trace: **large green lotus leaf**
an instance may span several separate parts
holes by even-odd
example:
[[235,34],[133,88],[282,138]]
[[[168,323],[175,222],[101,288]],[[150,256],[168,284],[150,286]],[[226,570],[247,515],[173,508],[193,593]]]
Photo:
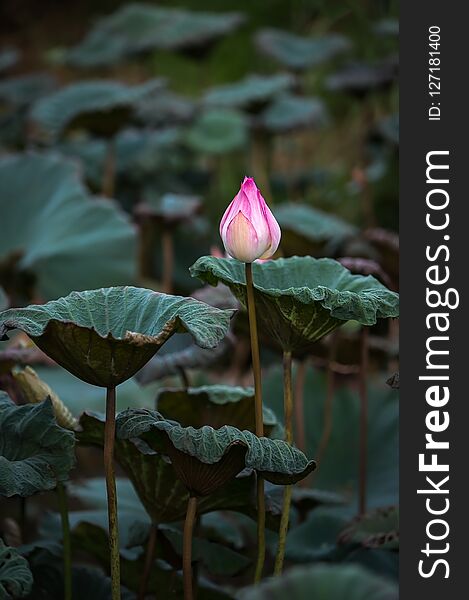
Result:
[[273,29],[263,29],[256,34],[255,39],[256,46],[265,54],[275,59],[285,66],[295,70],[302,70],[317,66],[330,60],[350,49],[351,44],[343,35],[332,34],[314,37],[302,37],[285,31]]
[[[374,325],[378,318],[398,317],[398,295],[392,292],[371,276],[353,275],[337,261],[327,258],[295,257],[253,264],[254,293],[257,309],[257,317],[261,328],[277,341],[284,350],[303,351],[311,344],[349,320],[354,320],[364,325]],[[199,259],[190,269],[191,275],[213,285],[220,283],[228,285],[237,298],[246,306],[246,289],[244,264],[236,260],[206,256]]]
[[18,406],[12,402],[5,393],[0,392],[0,429],[2,433],[0,440],[0,496],[10,497],[16,495],[27,497],[37,492],[54,489],[59,481],[67,481],[69,472],[75,464],[74,446],[75,440],[73,433],[57,425],[50,399],[38,404]]
[[312,598],[319,600],[398,600],[399,595],[397,585],[385,578],[379,577],[358,566],[352,565],[316,565],[295,568],[282,576],[267,581],[244,591],[239,597],[243,600],[283,600],[287,597],[291,600],[308,600]]
[[[149,516],[154,523],[166,523],[184,520],[187,508],[188,492],[181,480],[177,478],[174,468],[163,456],[140,443],[116,438],[116,459],[131,480],[136,491]],[[213,494],[199,499],[197,513],[202,514],[219,510],[232,510],[246,514],[253,518],[256,518],[255,497],[255,474],[251,473],[238,477]],[[104,416],[99,414],[84,413],[80,420],[81,431],[77,434],[79,442],[84,445],[93,445],[102,447],[104,442]],[[267,497],[267,525],[275,529],[278,527],[278,507]]]
[[0,80],[0,105],[4,104],[15,107],[22,108],[29,106],[44,96],[50,94],[57,86],[57,80],[49,74],[45,73],[34,73],[36,74],[22,75]]
[[[185,390],[175,389],[161,389],[157,396],[157,409],[165,418],[174,420],[184,427],[202,428],[205,424],[217,430],[224,425],[232,425],[241,430],[255,431],[254,389],[250,387],[246,388],[237,386],[217,385],[209,385]],[[264,427],[270,433],[277,423],[275,416],[270,409],[264,408]]]
[[326,78],[326,88],[333,92],[345,92],[354,95],[361,96],[369,92],[385,89],[395,81],[397,77],[397,69],[394,61],[389,59],[380,63],[373,64],[365,63],[351,63]]
[[0,541],[0,598],[4,599],[25,597],[31,590],[33,582],[33,578],[27,561],[24,557],[20,555],[17,549],[6,546],[1,538]]
[[342,532],[340,536],[340,542],[344,544],[359,544],[367,548],[379,548],[395,550],[399,548],[399,508],[395,506],[385,508],[379,508],[360,516],[356,517]]
[[142,288],[126,286],[79,292],[74,292],[63,298],[40,305],[34,305],[24,308],[7,310],[0,313],[0,340],[10,329],[20,329],[30,336],[45,353],[73,374],[88,383],[102,387],[114,387],[135,375],[174,333],[189,332],[199,346],[206,348],[214,347],[226,335],[233,311],[222,311],[193,299],[167,295]]
[[160,413],[146,409],[130,409],[118,414],[116,421],[116,434],[119,439],[142,439],[153,450],[169,456],[177,473],[189,490],[200,496],[208,495],[233,478],[245,468],[254,470],[273,483],[286,485],[296,483],[310,473],[315,467],[314,461],[309,461],[303,453],[282,440],[275,440],[263,437],[259,438],[247,430],[242,431],[232,426],[226,425],[218,429],[207,426],[196,429],[192,427],[184,427],[173,421],[166,420]]
[[[399,473],[399,416],[398,393],[382,382],[371,382],[368,388],[369,413],[368,418],[368,458],[367,481],[367,505],[369,509],[392,505],[398,503]],[[356,510],[359,484],[359,435],[360,401],[357,391],[347,386],[336,386],[332,407],[332,426],[330,438],[320,464],[311,481],[313,488],[333,491],[341,494]],[[308,367],[303,393],[305,435],[306,441],[306,454],[313,456],[317,455],[323,434],[326,393],[326,376],[320,372]],[[263,378],[264,401],[276,414],[279,420],[283,419],[282,368],[273,368]]]
[[240,112],[230,109],[217,109],[213,108],[202,113],[187,133],[187,142],[188,146],[197,152],[209,154],[221,154],[228,153],[241,148],[246,145],[248,138],[248,125],[245,116]]
[[347,239],[359,233],[355,227],[335,215],[326,213],[305,204],[293,203],[286,203],[275,207],[274,213],[282,231],[281,247],[288,256],[306,254],[316,256],[328,256],[335,250]]
[[236,108],[252,110],[263,106],[272,100],[275,96],[292,88],[295,82],[294,77],[288,74],[276,74],[272,75],[250,75],[243,79],[235,83],[223,85],[212,89],[207,92],[204,98],[204,102],[206,105],[230,108]]
[[84,40],[79,45],[68,52],[67,61],[74,65],[84,67],[109,66],[129,57],[160,48],[175,50],[205,46],[236,28],[242,23],[243,17],[238,13],[216,13],[200,12],[171,8],[162,8],[144,4],[134,3],[122,7],[111,15],[99,21]]
[[275,99],[272,104],[267,107],[260,116],[258,121],[261,126],[271,132],[276,133],[283,133],[299,129],[316,128],[323,126],[328,122],[327,110],[323,102],[318,98],[297,96],[290,94],[284,94]]
[[[45,381],[64,403],[77,419],[85,410],[100,412],[104,409],[104,397],[101,389],[90,385],[77,378],[66,370],[60,367],[35,366],[35,370],[41,380]],[[135,378],[131,378],[120,385],[116,400],[116,412],[120,411],[130,407],[143,407],[150,408],[154,407],[154,401],[156,386],[150,385],[143,388],[139,385]]]
[[31,111],[31,118],[40,131],[50,139],[55,140],[68,131],[75,129],[84,129],[103,136],[113,136],[129,119],[141,99],[158,91],[163,85],[162,80],[154,79],[141,85],[131,86],[115,81],[100,80],[82,81],[73,83],[58,91],[42,98],[34,105]]
[[77,290],[87,289],[102,285],[117,285],[132,282],[136,277],[136,232],[129,220],[112,201],[92,199],[85,190],[78,177],[76,166],[57,157],[30,154],[5,157],[0,160],[0,207],[2,215],[2,234],[0,238],[0,265],[10,263],[13,281],[5,281],[3,285],[11,284],[17,293],[16,285],[27,286],[31,278],[33,290],[29,292],[47,300]]

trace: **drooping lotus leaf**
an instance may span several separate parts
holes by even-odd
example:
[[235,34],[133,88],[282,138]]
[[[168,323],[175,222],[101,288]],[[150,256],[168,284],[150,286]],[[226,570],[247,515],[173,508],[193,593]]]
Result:
[[187,142],[190,147],[197,152],[209,154],[224,154],[241,148],[247,143],[248,137],[248,125],[245,116],[240,112],[230,109],[211,109],[203,112],[190,129],[187,135]]
[[126,286],[71,293],[66,297],[40,305],[32,305],[26,308],[10,309],[0,313],[0,340],[10,329],[20,329],[30,336],[45,353],[70,372],[88,383],[102,387],[113,387],[132,377],[158,350],[174,333],[189,332],[199,346],[206,348],[214,347],[226,334],[233,311],[224,311],[216,309],[194,299],[168,295],[141,288]]
[[170,8],[164,8],[138,3],[122,6],[111,15],[99,21],[83,41],[68,52],[67,61],[72,65],[83,67],[109,66],[128,58],[157,49],[175,50],[202,47],[235,29],[242,23],[243,17],[238,13],[209,13]]
[[380,577],[356,565],[311,565],[292,569],[282,576],[267,581],[245,590],[239,597],[243,600],[284,600],[285,596],[292,600],[308,600],[312,598],[319,600],[398,600],[399,595],[397,585],[385,578]]
[[23,108],[28,106],[35,102],[40,98],[51,93],[57,86],[57,80],[49,74],[45,73],[37,73],[33,74],[16,76],[6,79],[0,81],[0,105],[5,104],[12,107]]
[[342,532],[340,536],[339,541],[344,544],[359,544],[368,548],[379,548],[395,550],[399,548],[399,508],[395,506],[387,508],[379,508],[355,518]]
[[25,597],[32,590],[33,578],[27,560],[20,554],[16,548],[6,546],[0,537],[0,598],[4,599]]
[[205,105],[229,108],[247,109],[253,112],[263,107],[276,96],[281,93],[291,89],[295,85],[295,80],[293,76],[288,74],[276,74],[272,75],[250,75],[237,82],[216,87],[208,91],[204,98]]
[[261,126],[269,131],[276,133],[282,133],[299,129],[315,127],[321,127],[327,123],[327,112],[324,103],[318,98],[295,96],[291,94],[280,95],[260,116],[259,123]]
[[0,209],[2,216],[2,234],[0,238],[0,281],[7,289],[11,287],[15,293],[31,297],[37,295],[46,300],[66,294],[73,290],[89,289],[101,285],[117,285],[132,282],[136,277],[136,232],[129,220],[112,201],[99,201],[90,197],[78,177],[76,166],[57,157],[30,154],[4,157],[0,161]]
[[76,129],[84,129],[102,136],[112,136],[126,124],[141,99],[160,90],[163,84],[161,80],[155,79],[141,85],[131,86],[116,81],[96,80],[77,82],[39,100],[33,107],[31,111],[31,118],[41,133],[51,140],[55,140],[68,131]]
[[[153,523],[167,523],[183,520],[187,509],[188,491],[176,474],[172,465],[160,454],[150,449],[146,444],[123,439],[116,437],[115,458],[131,480],[138,495]],[[255,473],[239,476],[213,494],[199,499],[198,506],[198,513],[203,514],[219,510],[230,510],[243,513],[253,518],[256,518],[255,497]],[[79,443],[86,445],[94,445],[102,447],[104,442],[104,416],[99,414],[85,413],[80,418],[81,431],[77,434]],[[278,525],[279,508],[266,497],[268,526],[276,529]]]
[[10,497],[14,495],[26,497],[38,492],[55,488],[58,482],[68,480],[68,474],[75,462],[74,451],[75,438],[73,433],[57,425],[51,401],[47,400],[39,404],[16,406],[5,393],[0,392],[0,427],[2,434],[0,438],[0,496]]
[[167,227],[173,225],[186,221],[190,221],[200,212],[202,205],[200,198],[181,194],[175,194],[169,193],[159,197],[151,196],[138,205],[135,210],[137,216],[151,218]]
[[335,215],[329,214],[304,204],[294,203],[287,203],[274,207],[274,213],[282,231],[281,248],[287,256],[295,255],[330,256],[347,239],[357,234],[358,229]]
[[337,72],[331,75],[326,78],[326,88],[331,91],[336,92],[346,92],[354,95],[361,96],[366,93],[385,89],[395,81],[397,76],[397,67],[393,60],[388,60],[377,64],[359,63],[351,63],[342,68]]
[[[176,421],[183,427],[191,426],[197,429],[207,425],[217,430],[225,425],[231,425],[241,430],[255,431],[254,389],[250,387],[246,388],[237,386],[217,385],[210,385],[185,390],[175,389],[161,389],[157,395],[157,409],[165,418]],[[271,432],[277,423],[276,417],[270,409],[264,408],[264,426],[267,432]]]
[[275,59],[288,68],[300,71],[320,65],[332,59],[350,49],[351,45],[348,39],[341,35],[334,34],[312,37],[302,37],[289,32],[275,29],[263,29],[255,35],[255,43],[259,50],[268,56]]
[[158,412],[145,409],[130,409],[119,414],[116,420],[117,437],[121,439],[141,439],[153,450],[169,456],[178,476],[190,492],[198,496],[208,495],[232,479],[245,468],[253,469],[262,475],[266,480],[283,485],[292,484],[302,479],[316,467],[314,461],[309,461],[303,453],[282,440],[272,440],[264,437],[259,438],[247,430],[241,431],[234,427],[226,425],[217,430],[207,425],[197,429],[190,427],[185,428],[173,421],[168,421]]
[[[311,344],[349,320],[354,320],[364,325],[374,325],[378,318],[398,317],[398,295],[392,292],[371,276],[364,277],[352,274],[337,261],[325,258],[294,257],[253,264],[254,294],[257,307],[257,316],[260,327],[276,340],[284,350],[303,351]],[[246,289],[244,264],[236,260],[206,256],[199,259],[190,269],[191,275],[213,286],[220,282],[229,286],[241,303],[246,307]]]

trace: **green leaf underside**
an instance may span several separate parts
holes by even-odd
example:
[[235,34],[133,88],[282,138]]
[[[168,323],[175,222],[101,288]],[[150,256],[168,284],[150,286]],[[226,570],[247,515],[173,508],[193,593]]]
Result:
[[33,578],[27,560],[19,554],[16,548],[12,548],[5,545],[2,539],[0,539],[0,598],[4,599],[11,598],[21,598],[27,595],[31,590],[33,582]]
[[[309,345],[349,320],[354,320],[364,325],[374,325],[378,318],[398,317],[398,294],[392,292],[371,276],[353,275],[337,261],[327,258],[294,257],[253,264],[254,291],[257,308],[257,317],[261,327],[280,343],[284,350],[297,351],[307,349]],[[243,263],[233,259],[223,259],[207,256],[199,259],[190,269],[192,276],[212,285],[222,283],[228,286],[245,307],[246,301],[245,268]]]
[[367,571],[360,566],[350,565],[320,565],[316,566],[298,567],[281,576],[245,590],[239,597],[243,600],[283,600],[287,597],[291,600],[308,600],[312,597],[316,600],[375,600],[397,600],[399,596],[397,587],[394,583]]
[[10,497],[16,495],[27,497],[37,492],[54,489],[59,481],[66,481],[70,470],[75,464],[74,447],[75,439],[73,433],[58,426],[55,419],[52,405],[49,399],[39,404],[16,406],[5,393],[0,392],[0,429],[2,433],[0,437],[0,496]]
[[[170,523],[184,519],[187,508],[188,492],[182,481],[178,478],[172,465],[162,455],[148,449],[144,449],[129,440],[116,438],[116,459],[129,477],[140,499],[151,519],[155,523]],[[243,513],[255,518],[256,514],[255,503],[255,473],[250,473],[236,478],[211,495],[198,498],[198,513],[203,514],[219,510],[231,510]],[[104,416],[96,413],[84,413],[80,420],[81,431],[77,434],[79,443],[89,445],[103,446],[104,434]],[[278,525],[278,514],[271,505],[267,512],[267,526],[277,529]]]
[[359,544],[368,548],[378,548],[395,550],[399,548],[399,510],[396,506],[387,508],[379,508],[354,519],[343,531],[340,536],[339,541],[345,544]]
[[34,293],[46,301],[67,294],[72,290],[92,289],[99,285],[119,285],[133,282],[136,278],[137,250],[135,229],[126,215],[111,201],[96,202],[85,189],[79,178],[76,163],[49,155],[27,154],[0,158],[0,211],[2,215],[2,234],[0,238],[0,262],[12,255],[19,254],[14,270],[20,275],[28,276],[31,272],[36,279]]
[[182,427],[177,423],[165,420],[159,412],[142,409],[130,409],[119,414],[116,421],[117,437],[124,439],[132,439],[141,438],[157,451],[169,454],[174,464],[174,459],[171,453],[171,446],[182,454],[189,456],[206,465],[216,465],[231,461],[234,449],[242,455],[242,460],[236,461],[236,466],[241,465],[237,472],[246,467],[261,473],[264,478],[273,483],[284,484],[292,484],[302,479],[316,467],[314,461],[309,461],[302,452],[281,440],[273,440],[266,438],[259,438],[249,431],[243,431],[227,425],[217,429],[207,426],[196,429],[192,427]]
[[51,139],[56,139],[62,135],[68,130],[82,128],[91,130],[102,135],[113,135],[128,119],[140,100],[151,93],[159,90],[162,84],[160,80],[150,80],[144,84],[132,87],[117,81],[96,80],[73,83],[50,95],[42,98],[34,105],[30,115],[32,119]]
[[[208,425],[217,430],[224,425],[232,425],[242,430],[255,431],[254,389],[250,387],[246,388],[237,386],[215,385],[184,389],[162,389],[157,396],[157,409],[166,418],[176,421],[183,427],[191,426],[197,428]],[[264,408],[264,426],[269,432],[277,423],[276,417],[270,409]]]
[[189,332],[197,344],[204,348],[214,347],[226,334],[233,311],[217,309],[193,299],[168,295],[141,288],[126,286],[71,293],[66,297],[40,305],[34,305],[24,308],[7,310],[0,314],[0,338],[11,329],[19,329],[28,334],[45,353],[73,374],[89,383],[104,387],[112,387],[133,376],[174,333]]

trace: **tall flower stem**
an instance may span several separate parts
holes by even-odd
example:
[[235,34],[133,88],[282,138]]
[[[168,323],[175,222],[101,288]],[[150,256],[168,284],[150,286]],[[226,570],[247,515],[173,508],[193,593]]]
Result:
[[[257,324],[253,282],[252,263],[245,263],[245,269],[246,279],[247,301],[250,333],[252,362],[254,379],[255,397],[255,432],[258,437],[264,437],[262,396],[261,379],[261,371]],[[255,574],[255,583],[261,581],[265,558],[265,510],[264,481],[258,474],[257,485],[257,508],[258,514],[257,527],[258,553]]]
[[[291,444],[293,440],[293,428],[292,424],[293,408],[292,369],[292,355],[290,351],[284,351],[283,356],[284,405],[285,442]],[[287,485],[284,489],[283,503],[279,535],[278,547],[275,562],[274,571],[274,575],[279,575],[282,573],[284,560],[289,521],[292,491],[292,485]]]
[[150,531],[146,547],[145,556],[144,568],[140,582],[138,596],[138,600],[144,600],[146,593],[151,569],[154,561],[158,531],[158,527],[156,523],[151,523]]
[[110,198],[114,197],[115,187],[116,155],[115,140],[111,139],[108,143],[103,170],[102,193],[106,197]]
[[163,258],[162,273],[162,285],[164,293],[171,294],[173,290],[174,257],[174,246],[173,233],[169,226],[163,227],[162,236],[162,254]]
[[190,496],[188,500],[186,516],[183,534],[183,571],[184,593],[184,600],[193,600],[192,577],[192,546],[193,532],[196,519],[197,507],[197,496]]
[[[296,369],[294,403],[293,407],[295,420],[295,441],[298,448],[304,452],[306,452],[306,437],[305,430],[304,407],[304,392],[306,376],[307,361],[305,359],[299,361]],[[303,479],[300,485],[305,481]]]
[[106,393],[106,417],[104,437],[104,466],[106,483],[108,507],[109,541],[111,577],[112,600],[120,600],[121,595],[120,588],[120,561],[119,544],[116,485],[115,481],[114,462],[115,428],[116,428],[115,415],[116,393],[115,387],[109,387]]
[[63,558],[64,580],[64,600],[72,600],[72,573],[71,550],[70,530],[68,508],[67,495],[65,486],[62,482],[58,482],[56,488],[57,496],[61,518],[63,545]]
[[367,374],[368,370],[368,328],[364,327],[362,331],[361,340],[361,357],[359,381],[360,409],[359,456],[359,513],[363,515],[366,511],[367,465],[367,454],[368,450],[367,446],[368,412]]

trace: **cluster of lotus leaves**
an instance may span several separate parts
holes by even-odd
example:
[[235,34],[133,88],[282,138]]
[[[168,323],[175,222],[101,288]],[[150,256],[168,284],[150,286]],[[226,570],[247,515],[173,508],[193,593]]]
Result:
[[[146,409],[129,409],[117,415],[116,424],[117,438],[131,440],[140,439],[153,451],[169,456],[178,476],[192,495],[199,496],[209,495],[227,483],[246,468],[254,470],[267,480],[273,483],[283,485],[293,484],[307,476],[315,467],[314,461],[309,461],[303,453],[282,440],[256,437],[251,431],[246,430],[242,431],[230,425],[225,425],[218,429],[208,426],[197,429],[193,427],[182,427],[179,423],[165,419],[159,412]],[[145,446],[140,443],[140,448],[144,451]]]
[[[374,325],[378,318],[398,317],[398,294],[389,290],[372,276],[352,275],[350,271],[332,258],[293,257],[253,264],[254,294],[257,311],[257,318],[261,328],[278,343],[283,350],[297,352],[306,351],[310,345],[351,319],[363,325]],[[226,284],[242,304],[246,307],[246,285],[244,264],[234,259],[223,259],[207,256],[199,259],[190,269],[192,275],[211,285]]]
[[131,86],[117,81],[101,80],[80,81],[69,85],[53,93],[42,98],[35,103],[31,110],[30,116],[40,135],[52,141],[56,140],[71,130],[82,129],[104,137],[112,137],[127,123],[142,99],[159,91],[164,84],[160,79],[154,79],[139,85]]
[[259,50],[266,55],[276,60],[286,67],[300,71],[318,66],[349,50],[351,45],[348,39],[341,35],[334,34],[312,37],[302,37],[289,32],[276,29],[262,29],[255,35],[255,43]]
[[16,405],[4,392],[0,392],[0,427],[2,434],[0,440],[0,496],[10,497],[17,495],[25,498],[37,492],[55,489],[57,482],[66,481],[69,473],[75,462],[74,450],[75,438],[72,432],[61,427],[57,424],[50,398],[38,404]]
[[72,290],[92,289],[98,285],[120,285],[136,279],[137,251],[136,232],[127,216],[112,201],[97,201],[91,197],[79,179],[77,167],[70,161],[52,156],[29,154],[8,156],[0,159],[0,208],[2,215],[2,235],[0,239],[0,278],[3,265],[11,274],[13,282],[1,282],[7,289],[10,283],[16,292],[22,292],[26,296],[35,296],[47,300],[67,294]]
[[158,350],[174,333],[190,333],[196,343],[204,348],[214,347],[226,335],[233,311],[217,309],[194,299],[168,295],[141,288],[125,286],[77,292],[42,305],[32,305],[25,308],[9,309],[0,313],[0,338],[5,338],[9,330],[18,329],[23,331],[50,357],[74,375],[88,383],[102,387],[113,387],[132,377]]
[[122,7],[110,16],[100,20],[79,45],[67,52],[66,60],[71,64],[82,67],[110,66],[137,55],[159,49],[171,50],[202,49],[240,26],[245,18],[239,13],[214,13],[153,6],[141,3],[134,3]]

